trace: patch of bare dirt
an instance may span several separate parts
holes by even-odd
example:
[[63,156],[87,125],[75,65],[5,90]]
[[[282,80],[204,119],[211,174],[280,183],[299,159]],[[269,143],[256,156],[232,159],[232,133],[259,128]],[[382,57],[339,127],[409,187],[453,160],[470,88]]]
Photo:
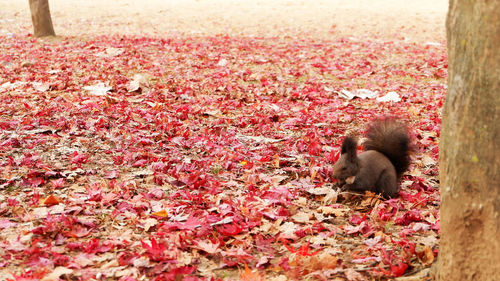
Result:
[[[158,36],[168,36],[180,34],[210,35],[221,34],[252,36],[283,36],[302,37],[307,36],[326,39],[344,36],[348,37],[373,38],[384,40],[405,40],[417,42],[438,41],[445,41],[445,20],[448,0],[421,0],[417,1],[397,0],[275,0],[271,1],[261,0],[122,0],[88,0],[84,1],[70,0],[49,0],[56,33],[63,36],[88,36],[104,34],[126,34]],[[0,0],[0,34],[21,33],[32,32],[29,12],[28,1]]]

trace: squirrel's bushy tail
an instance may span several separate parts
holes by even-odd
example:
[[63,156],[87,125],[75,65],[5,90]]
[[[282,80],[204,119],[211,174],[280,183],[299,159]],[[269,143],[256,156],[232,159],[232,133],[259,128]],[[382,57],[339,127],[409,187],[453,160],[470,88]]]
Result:
[[398,179],[407,170],[410,164],[410,154],[412,150],[411,141],[408,128],[407,126],[393,118],[388,118],[375,121],[369,125],[366,134],[367,139],[364,144],[364,150],[375,150],[385,155],[391,162],[395,168]]

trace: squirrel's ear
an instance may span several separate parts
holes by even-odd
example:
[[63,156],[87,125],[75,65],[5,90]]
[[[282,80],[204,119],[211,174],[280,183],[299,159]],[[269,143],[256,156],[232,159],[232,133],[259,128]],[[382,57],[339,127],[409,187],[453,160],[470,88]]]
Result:
[[355,159],[356,157],[357,143],[356,141],[353,137],[347,136],[344,140],[341,147],[341,154],[347,154],[347,158],[351,161]]

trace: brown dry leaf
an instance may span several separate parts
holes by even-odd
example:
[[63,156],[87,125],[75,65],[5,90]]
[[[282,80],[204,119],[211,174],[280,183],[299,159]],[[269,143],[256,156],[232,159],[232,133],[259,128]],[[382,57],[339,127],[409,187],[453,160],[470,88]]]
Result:
[[423,165],[427,167],[428,167],[436,165],[436,161],[434,159],[427,155],[423,155],[422,160]]
[[314,271],[324,269],[335,269],[337,264],[338,258],[328,253],[322,253],[318,255],[310,257],[309,264],[311,271]]
[[280,159],[278,154],[277,154],[273,156],[273,162],[272,160],[273,166],[273,167],[278,168],[280,168]]
[[419,252],[417,252],[417,255],[420,262],[425,266],[427,266],[433,263],[434,261],[434,254],[432,250],[429,246],[425,246],[423,251]]
[[427,246],[432,247],[438,244],[439,242],[439,240],[433,235],[430,235],[420,238],[419,243],[420,243]]
[[206,253],[213,254],[214,254],[220,251],[219,249],[220,243],[212,243],[209,241],[201,241],[197,242],[197,248],[206,252]]
[[179,254],[176,260],[178,265],[181,266],[187,266],[193,263],[193,261],[198,255],[198,253],[194,252],[195,253],[181,251]]
[[337,208],[326,206],[322,206],[318,208],[318,211],[324,214],[325,215],[333,215],[337,217],[342,217],[346,215],[350,210],[349,208]]
[[102,267],[99,268],[103,269],[106,269],[118,267],[119,265],[117,260],[112,260],[108,262],[107,262],[100,266]]
[[114,277],[119,277],[117,278],[123,277],[138,276],[139,274],[138,269],[133,267],[131,268],[120,269],[120,266],[118,269],[117,267],[114,273]]
[[295,230],[296,232],[298,228],[299,230],[299,226],[292,222],[286,222],[281,225],[278,226],[279,231],[283,233],[282,234],[286,235],[290,235],[295,236]]
[[199,259],[198,271],[200,274],[200,275],[205,277],[212,276],[212,274],[219,266],[213,260],[209,260],[208,258],[201,256]]
[[295,222],[302,223],[309,223],[311,218],[311,214],[306,212],[298,212],[298,213],[292,216],[292,218]]
[[280,276],[270,277],[269,281],[286,281],[289,279],[284,275],[278,275]]
[[347,280],[352,281],[363,281],[367,280],[367,278],[355,270],[351,268],[347,268],[345,271],[345,275],[347,279]]
[[316,177],[318,170],[317,168],[310,168],[310,178],[312,182]]
[[108,104],[109,105],[113,105],[119,102],[119,100],[115,98],[111,97],[108,95],[105,96],[106,101]]
[[300,270],[303,274],[307,274],[316,271],[320,270],[333,269],[336,267],[338,258],[328,253],[322,253],[318,255],[309,256],[295,255],[291,256],[289,263],[292,266]]
[[324,187],[312,188],[306,191],[311,194],[320,196],[321,195],[327,195],[331,190],[331,189],[325,186]]
[[305,207],[306,205],[307,207],[308,202],[307,198],[303,197],[299,197],[294,203],[295,203],[299,206]]
[[153,218],[147,218],[149,219],[142,220],[141,223],[143,223],[144,231],[149,231],[150,228],[158,224],[158,220],[157,220]]
[[73,273],[73,270],[65,267],[63,267],[59,266],[61,267],[56,267],[52,272],[40,280],[43,281],[54,281],[59,280],[62,275],[65,275]]
[[365,191],[365,195],[360,205],[362,207],[369,207],[371,208],[376,206],[380,203],[382,202],[382,201],[378,195],[374,193],[369,191]]
[[432,213],[428,215],[425,219],[425,221],[426,221],[432,224],[436,223],[437,220]]
[[330,188],[329,192],[326,195],[323,200],[323,203],[328,204],[332,204],[337,202],[338,198],[339,191]]
[[127,86],[128,93],[129,92],[134,92],[147,86],[148,82],[148,78],[146,75],[140,74],[135,74],[133,77],[132,81],[129,82]]
[[418,108],[414,106],[412,106],[408,108],[407,111],[409,113],[414,116],[419,116],[420,112]]
[[20,66],[23,67],[30,67],[34,65],[34,63],[29,61],[23,61]]
[[121,55],[124,51],[122,48],[107,47],[104,53],[101,53],[99,54],[105,57],[113,57]]
[[414,177],[422,177],[422,172],[418,169],[414,169],[409,171],[408,170],[407,174]]
[[38,219],[45,218],[46,218],[49,213],[48,208],[46,207],[41,207],[37,208],[34,208],[32,213],[33,217]]
[[79,266],[84,267],[92,265],[95,262],[84,254],[80,254],[76,256],[74,260],[74,263]]
[[262,223],[259,229],[264,232],[269,232],[274,225],[274,223],[272,223],[267,220],[263,219],[261,223]]
[[413,183],[413,181],[409,180],[404,180],[406,181],[402,181],[401,184],[400,183],[402,189],[406,188],[412,185]]
[[280,175],[277,175],[270,177],[271,183],[274,185],[272,186],[277,186],[281,184],[282,181],[287,179],[289,177],[281,175]]
[[61,199],[61,198],[51,195],[50,195],[44,200],[43,204],[49,206],[56,205],[63,201]]
[[265,281],[265,277],[261,276],[258,272],[253,272],[249,269],[247,265],[245,263],[245,270],[243,271],[239,270],[240,280],[245,281]]
[[144,267],[149,267],[151,266],[151,262],[148,258],[144,257],[140,257],[133,260],[133,266],[137,268]]
[[382,231],[378,231],[374,233],[374,236],[377,237],[381,237],[381,241],[385,241],[390,242],[391,237],[386,234]]

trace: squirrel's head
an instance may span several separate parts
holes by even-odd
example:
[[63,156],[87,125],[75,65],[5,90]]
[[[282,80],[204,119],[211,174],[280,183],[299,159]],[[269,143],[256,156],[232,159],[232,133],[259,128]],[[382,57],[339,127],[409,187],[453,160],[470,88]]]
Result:
[[345,181],[347,177],[355,176],[359,171],[359,161],[357,157],[357,142],[355,138],[348,136],[344,140],[341,147],[341,154],[337,162],[333,166],[333,177],[342,181]]

